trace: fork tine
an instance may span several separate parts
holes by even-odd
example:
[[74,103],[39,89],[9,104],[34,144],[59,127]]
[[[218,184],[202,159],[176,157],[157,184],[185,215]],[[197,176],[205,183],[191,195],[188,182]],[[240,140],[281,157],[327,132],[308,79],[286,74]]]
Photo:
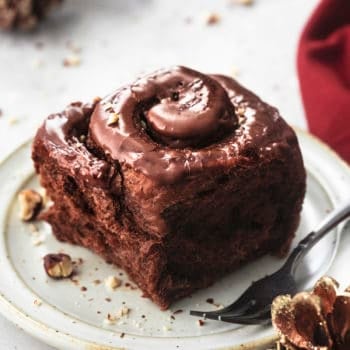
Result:
[[244,303],[238,303],[236,304],[236,302],[224,308],[220,309],[216,311],[203,311],[191,310],[189,315],[202,317],[209,318],[209,316],[213,316],[213,317],[221,315],[229,312],[237,315],[238,316],[244,314],[244,312],[252,306],[252,305],[248,303],[242,304]]
[[233,316],[221,317],[220,320],[225,322],[232,323],[242,324],[249,325],[266,324],[270,322],[270,318],[269,313],[265,313],[267,314],[261,315],[258,317],[249,317],[239,316],[241,317]]
[[225,313],[218,313],[214,314],[210,313],[206,313],[205,315],[200,314],[200,312],[194,312],[199,316],[206,317],[204,318],[209,319],[221,321],[233,323],[248,324],[258,324],[265,323],[270,320],[270,305],[267,305],[253,312],[245,313],[238,314],[229,312]]
[[202,311],[192,310],[190,311],[190,315],[195,316],[210,318],[210,316],[214,317],[213,319],[217,319],[215,317],[219,316],[224,314],[229,313],[233,314],[237,316],[243,315],[251,306],[252,305],[247,303],[247,304],[240,305],[236,307],[233,304],[226,307],[218,310],[216,311]]
[[[250,286],[236,301],[229,305],[223,308],[216,311],[200,311],[192,310],[190,311],[190,315],[209,318],[208,315],[215,316],[221,315],[228,312],[236,314],[237,316],[242,315],[245,311],[255,305],[251,303],[251,301],[247,295],[247,291],[253,286]],[[214,318],[212,319],[216,319],[218,318]]]

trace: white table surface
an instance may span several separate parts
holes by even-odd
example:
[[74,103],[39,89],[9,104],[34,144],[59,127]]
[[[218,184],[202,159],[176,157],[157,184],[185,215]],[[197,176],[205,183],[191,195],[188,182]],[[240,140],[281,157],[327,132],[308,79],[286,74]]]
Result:
[[[34,135],[36,129],[44,117],[50,113],[61,110],[63,106],[74,100],[87,100],[97,96],[102,96],[121,84],[130,81],[143,72],[174,64],[186,65],[204,72],[219,73],[230,75],[236,70],[238,79],[268,102],[278,107],[288,123],[304,128],[306,124],[299,92],[295,66],[296,48],[301,29],[318,0],[256,0],[253,6],[230,5],[228,0],[78,0],[66,0],[65,5],[51,16],[38,30],[31,34],[15,33],[0,33],[0,108],[2,112],[0,119],[0,161],[20,144]],[[51,348],[32,338],[0,316],[0,350],[46,350]],[[64,67],[61,61],[73,53],[66,45],[69,41],[81,49],[81,65],[74,67]],[[206,13],[217,13],[222,17],[217,25],[209,26],[205,24]],[[43,47],[39,50],[36,43],[43,43]]]

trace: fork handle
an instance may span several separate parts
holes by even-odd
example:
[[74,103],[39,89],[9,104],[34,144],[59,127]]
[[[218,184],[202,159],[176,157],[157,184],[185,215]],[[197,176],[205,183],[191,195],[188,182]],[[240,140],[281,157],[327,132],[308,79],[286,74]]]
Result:
[[304,238],[299,243],[294,249],[281,269],[285,269],[293,274],[298,266],[303,257],[310,251],[313,246],[317,243],[332,229],[344,220],[350,216],[350,201],[346,202],[333,211],[320,223],[318,227]]

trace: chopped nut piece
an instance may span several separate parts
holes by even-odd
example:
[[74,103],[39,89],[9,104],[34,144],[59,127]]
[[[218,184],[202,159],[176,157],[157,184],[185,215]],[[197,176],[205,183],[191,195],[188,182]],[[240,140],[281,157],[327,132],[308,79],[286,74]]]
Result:
[[10,117],[8,120],[8,122],[10,125],[14,125],[14,124],[18,123],[18,118],[14,117]]
[[124,306],[119,310],[118,314],[122,315],[120,316],[125,316],[129,314],[130,310],[128,307]]
[[108,313],[106,318],[104,319],[104,323],[109,325],[114,324],[115,324],[115,323],[117,320],[117,318]]
[[200,319],[198,320],[197,321],[197,325],[201,327],[202,326],[206,323],[202,320]]
[[114,276],[108,276],[105,281],[105,285],[108,289],[113,290],[117,289],[120,285],[121,287],[121,280]]
[[71,276],[73,272],[73,266],[72,261],[70,256],[66,254],[58,253],[60,254],[47,254],[44,258],[44,267],[46,272],[49,277],[56,279],[60,279],[67,278]]
[[221,18],[219,14],[212,12],[210,13],[208,13],[205,17],[205,23],[208,25],[213,25],[218,24]]
[[109,126],[114,124],[118,122],[119,118],[119,114],[118,113],[114,113],[112,114],[108,117],[107,124]]
[[32,243],[34,246],[38,246],[40,245],[44,242],[44,238],[40,237],[33,237],[32,239]]
[[18,198],[20,206],[20,217],[23,221],[27,221],[34,220],[39,213],[41,209],[43,204],[43,200],[41,195],[37,192],[33,190],[29,189],[25,189],[27,190],[23,190],[18,194]]
[[120,308],[116,314],[116,318],[118,318],[118,319],[124,316],[126,316],[130,313],[130,309],[128,307],[124,306]]
[[30,224],[28,225],[32,235],[35,236],[39,236],[40,233],[38,228],[34,224]]
[[77,55],[71,55],[67,57],[63,60],[63,65],[66,67],[79,66],[81,64],[81,60],[79,56]]
[[42,305],[42,301],[38,299],[35,299],[34,301],[34,305],[38,306],[38,307]]

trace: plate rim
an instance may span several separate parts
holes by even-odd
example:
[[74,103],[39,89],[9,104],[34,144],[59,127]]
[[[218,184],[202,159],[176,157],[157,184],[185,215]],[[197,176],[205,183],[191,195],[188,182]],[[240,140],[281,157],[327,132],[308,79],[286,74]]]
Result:
[[[76,346],[82,349],[97,350],[120,350],[126,348],[116,345],[110,346],[100,345],[94,342],[82,339],[74,335],[55,330],[53,327],[48,326],[26,314],[5,297],[0,290],[0,311],[2,315],[10,321],[24,329],[29,334],[41,340],[47,344],[55,346],[62,346],[69,349],[73,345],[77,350]],[[326,144],[313,135],[302,129],[298,128],[294,128],[299,137],[300,134],[334,158],[334,161],[341,165],[342,170],[350,176],[350,168],[346,162]],[[229,346],[224,348],[220,347],[216,347],[217,350],[223,349],[230,350],[244,350],[261,349],[274,343],[278,335],[274,335],[261,338],[257,340],[238,345]],[[8,161],[20,150],[32,144],[33,138],[29,138],[16,148],[0,161],[0,167]],[[334,198],[330,197],[331,204],[334,205]],[[330,195],[326,185],[326,193]],[[339,229],[338,236],[341,233]]]

